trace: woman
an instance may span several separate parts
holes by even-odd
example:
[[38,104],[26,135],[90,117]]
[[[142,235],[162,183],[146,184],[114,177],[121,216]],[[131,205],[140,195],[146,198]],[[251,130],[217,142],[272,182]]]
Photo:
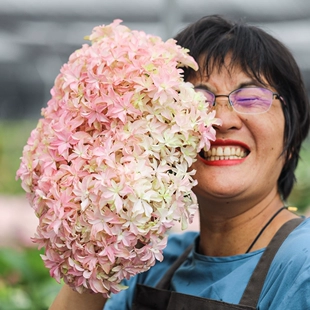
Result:
[[[294,172],[298,162],[300,147],[309,130],[309,104],[298,67],[289,51],[277,40],[258,28],[241,23],[233,23],[217,16],[208,16],[188,27],[176,37],[178,44],[187,48],[200,65],[199,73],[189,69],[185,70],[184,75],[216,110],[217,115],[222,121],[222,126],[216,126],[217,138],[208,152],[201,151],[193,167],[197,172],[195,176],[198,181],[195,191],[199,200],[200,222],[200,233],[189,232],[171,236],[167,247],[164,252],[164,261],[155,265],[152,269],[125,282],[130,288],[113,296],[106,304],[104,309],[282,309],[310,309],[310,247],[309,243],[310,223],[308,219],[302,220],[285,208],[285,201],[291,192],[294,182]],[[65,285],[50,309],[102,309],[105,302],[101,297],[93,294],[78,295]]]

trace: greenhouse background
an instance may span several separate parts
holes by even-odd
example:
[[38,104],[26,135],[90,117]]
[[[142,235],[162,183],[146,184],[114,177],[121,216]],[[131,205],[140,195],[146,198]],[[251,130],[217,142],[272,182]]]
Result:
[[[239,0],[112,0],[55,0],[51,1],[33,0],[1,0],[0,13],[0,190],[0,310],[46,309],[60,287],[48,274],[39,256],[40,252],[34,247],[31,241],[37,222],[33,210],[29,207],[19,183],[15,179],[15,173],[18,167],[22,148],[40,116],[41,108],[45,106],[50,97],[50,90],[62,64],[66,62],[70,54],[86,42],[83,38],[91,33],[94,26],[111,23],[115,19],[121,19],[126,26],[168,39],[173,36],[188,24],[195,21],[205,15],[214,14],[225,15],[234,19],[243,19],[264,29],[284,42],[293,53],[301,69],[310,97],[310,2],[306,0],[263,0],[259,1]],[[297,171],[297,185],[288,202],[296,206],[301,214],[309,214],[310,206],[309,182],[310,168],[310,145],[308,141],[302,151],[302,159]],[[197,218],[190,228],[197,229]]]

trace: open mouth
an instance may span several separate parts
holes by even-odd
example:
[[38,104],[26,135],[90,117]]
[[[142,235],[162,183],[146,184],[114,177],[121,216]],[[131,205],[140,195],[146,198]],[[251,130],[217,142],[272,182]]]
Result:
[[208,161],[229,160],[236,160],[244,158],[250,153],[249,150],[246,149],[240,146],[219,146],[213,145],[215,146],[211,146],[211,147],[208,151],[202,150],[199,154],[202,158]]

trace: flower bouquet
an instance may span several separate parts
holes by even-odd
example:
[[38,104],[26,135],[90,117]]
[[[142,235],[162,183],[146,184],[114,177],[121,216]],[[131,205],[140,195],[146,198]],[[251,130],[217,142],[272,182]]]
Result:
[[184,229],[192,219],[197,207],[197,200],[191,188],[197,184],[193,177],[195,171],[189,168],[202,148],[208,148],[215,135],[212,125],[217,122],[214,112],[209,112],[202,95],[195,91],[192,84],[185,82],[182,75],[182,65],[198,70],[198,66],[192,57],[172,39],[164,42],[158,37],[131,30],[116,19],[111,25],[95,27],[89,38],[91,45],[86,44],[72,54],[56,78],[47,107],[42,109],[42,116],[24,148],[20,166],[17,175],[39,220],[34,242],[45,249],[44,262],[50,273],[57,281],[62,280],[79,292],[89,290],[108,296],[123,289],[121,280],[147,270],[158,260],[163,260],[162,252],[166,245],[166,234],[175,222],[181,222]]

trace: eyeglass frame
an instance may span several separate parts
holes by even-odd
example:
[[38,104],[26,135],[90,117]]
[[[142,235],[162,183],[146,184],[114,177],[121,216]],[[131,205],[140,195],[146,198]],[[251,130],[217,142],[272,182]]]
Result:
[[[269,89],[264,87],[254,87],[256,86],[248,87],[241,87],[236,89],[232,91],[227,95],[222,94],[216,95],[211,91],[200,85],[201,86],[194,87],[195,90],[202,90],[208,92],[208,93],[213,95],[214,97],[213,103],[210,105],[213,107],[217,106],[216,105],[216,98],[220,97],[224,97],[228,98],[228,102],[230,107],[235,111],[238,113],[243,114],[259,114],[266,113],[270,108],[272,104],[272,101],[275,99],[280,100],[285,106],[285,102],[283,98],[280,94],[276,93]],[[230,97],[231,95],[239,90],[246,89],[253,89],[251,88],[260,89],[261,89],[269,91],[272,95],[273,96],[270,104],[267,110],[260,112],[241,112],[235,109],[233,102],[232,102]]]

